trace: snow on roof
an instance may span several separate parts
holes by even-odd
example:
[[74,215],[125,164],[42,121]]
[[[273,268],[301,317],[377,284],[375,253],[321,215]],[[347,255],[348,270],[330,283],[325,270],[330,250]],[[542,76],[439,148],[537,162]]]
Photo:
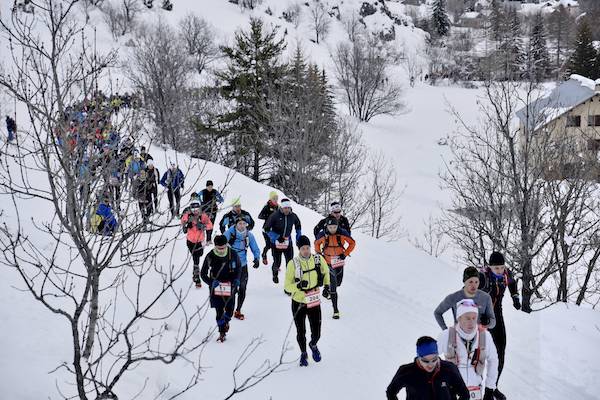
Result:
[[570,79],[556,86],[547,96],[539,98],[515,113],[523,125],[529,121],[531,130],[535,130],[557,118],[582,103],[588,100],[597,94],[596,85],[600,85],[600,79],[595,81],[579,75],[573,74]]
[[461,15],[461,18],[468,19],[475,19],[480,17],[482,15],[478,12],[477,12],[471,11],[473,12],[466,12]]
[[547,14],[554,12],[560,5],[564,6],[566,8],[574,8],[579,7],[578,1],[574,0],[549,0],[538,3],[522,3],[519,11],[524,14],[534,14],[540,12]]

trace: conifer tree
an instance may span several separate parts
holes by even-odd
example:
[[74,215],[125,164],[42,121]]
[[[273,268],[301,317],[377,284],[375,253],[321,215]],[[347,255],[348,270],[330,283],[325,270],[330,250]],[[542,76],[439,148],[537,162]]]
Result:
[[229,131],[223,133],[230,135],[235,155],[235,169],[258,181],[264,178],[265,161],[268,151],[268,139],[265,123],[268,104],[265,100],[273,88],[279,86],[287,68],[280,61],[280,56],[285,47],[285,39],[278,39],[276,30],[265,31],[262,20],[251,18],[250,31],[236,33],[234,46],[221,48],[228,59],[228,68],[217,76],[224,81],[222,88],[223,95],[235,104],[235,109],[231,112],[222,116],[222,120],[229,123]]
[[528,72],[529,78],[537,82],[539,82],[547,78],[550,74],[550,61],[547,47],[546,32],[545,30],[543,17],[540,13],[536,15],[532,29],[529,43],[528,60]]
[[450,28],[450,21],[448,15],[446,11],[446,0],[435,0],[433,6],[431,23],[437,35],[441,37],[448,35]]
[[595,79],[594,75],[597,75],[596,64],[596,60],[598,56],[593,44],[591,31],[588,24],[588,22],[585,18],[581,20],[578,28],[574,51],[569,61],[569,73],[574,74],[578,74],[588,78]]

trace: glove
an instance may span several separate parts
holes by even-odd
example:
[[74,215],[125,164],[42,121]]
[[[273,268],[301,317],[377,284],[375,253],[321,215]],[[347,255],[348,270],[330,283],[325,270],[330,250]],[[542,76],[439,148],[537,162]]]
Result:
[[486,315],[482,315],[480,319],[480,321],[481,325],[486,326],[488,326],[490,322],[490,320],[488,316]]
[[213,281],[211,285],[211,286],[213,289],[217,288],[220,284],[221,283],[217,280],[213,280]]
[[322,293],[323,297],[327,299],[330,299],[330,295],[329,286],[327,285],[325,286],[324,287]]
[[253,264],[253,268],[257,269],[258,267],[259,269],[259,261],[258,259],[254,259]]
[[302,280],[297,282],[296,287],[300,290],[305,290],[308,286],[309,282],[305,280]]
[[485,388],[485,392],[483,400],[493,400],[495,399],[494,394],[494,390],[489,388]]
[[280,236],[277,240],[280,244],[281,243],[285,242],[285,238]]
[[347,256],[343,253],[339,255],[339,259],[342,260],[344,260],[346,257]]
[[240,287],[240,281],[239,279],[236,279],[233,281],[233,285],[236,289]]
[[521,308],[521,304],[518,296],[514,296],[516,297],[513,297],[513,305],[516,310],[520,310]]

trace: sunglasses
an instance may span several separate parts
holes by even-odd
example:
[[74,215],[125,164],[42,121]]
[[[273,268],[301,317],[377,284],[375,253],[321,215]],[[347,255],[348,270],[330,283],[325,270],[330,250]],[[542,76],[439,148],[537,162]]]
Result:
[[435,357],[429,360],[423,359],[425,358],[420,358],[420,360],[422,363],[430,365],[433,364],[437,363],[439,360],[439,356],[435,356]]
[[333,214],[339,214],[342,212],[340,211],[333,211]]

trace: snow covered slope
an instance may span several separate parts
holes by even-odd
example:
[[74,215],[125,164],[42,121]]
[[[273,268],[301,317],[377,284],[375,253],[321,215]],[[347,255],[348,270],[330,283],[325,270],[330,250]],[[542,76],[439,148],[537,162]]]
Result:
[[[301,369],[294,363],[256,387],[238,396],[243,399],[303,399],[307,397],[319,399],[343,398],[350,399],[382,398],[386,386],[398,365],[411,360],[414,355],[414,341],[422,334],[437,336],[439,331],[432,314],[434,308],[447,293],[460,287],[462,272],[407,246],[382,242],[357,233],[357,249],[349,261],[340,295],[341,320],[332,321],[330,305],[325,302],[321,347],[323,362]],[[595,361],[600,355],[600,349],[597,345],[600,316],[597,312],[564,306],[556,306],[544,312],[530,315],[515,312],[507,303],[508,357],[502,388],[513,399],[563,399],[568,396],[584,400],[597,398],[592,387],[600,369]],[[54,380],[62,384],[68,377],[63,373],[47,374],[62,362],[69,362],[68,332],[62,321],[49,314],[26,293],[14,289],[23,287],[15,273],[4,268],[0,272],[0,316],[4,354],[0,361],[0,374],[4,382],[2,399],[58,398]],[[290,299],[282,292],[282,286],[271,283],[269,267],[262,266],[257,270],[251,269],[245,312],[246,321],[233,321],[227,343],[221,344],[211,341],[203,353],[203,381],[185,395],[184,399],[221,399],[230,392],[232,383],[231,373],[237,359],[251,339],[260,337],[265,341],[244,371],[257,367],[265,358],[276,359],[292,322]],[[188,373],[186,363],[170,367],[148,367],[136,369],[135,374],[120,387],[122,398],[130,398],[143,384],[145,377],[151,377],[144,398],[150,398],[165,383],[182,383],[181,377]],[[237,174],[225,192],[226,204],[240,194],[243,207],[256,216],[271,189]],[[304,231],[309,232],[321,216],[300,206],[293,206],[302,221]],[[211,164],[202,180],[213,179],[218,185],[225,180],[226,168]],[[208,293],[205,287],[194,291],[185,306],[192,307],[204,303]],[[284,359],[292,362],[298,355],[294,328],[287,338],[291,348]],[[176,155],[151,148],[160,169]],[[182,234],[176,247],[175,259],[180,260],[188,255]],[[202,333],[209,331],[214,324],[214,312],[210,310],[203,324]],[[24,206],[40,222],[50,219],[52,215]],[[187,180],[196,180],[193,167]],[[165,251],[162,262],[168,262],[169,253]],[[185,156],[179,155],[179,163],[186,163]],[[163,194],[161,208],[167,207]]]

